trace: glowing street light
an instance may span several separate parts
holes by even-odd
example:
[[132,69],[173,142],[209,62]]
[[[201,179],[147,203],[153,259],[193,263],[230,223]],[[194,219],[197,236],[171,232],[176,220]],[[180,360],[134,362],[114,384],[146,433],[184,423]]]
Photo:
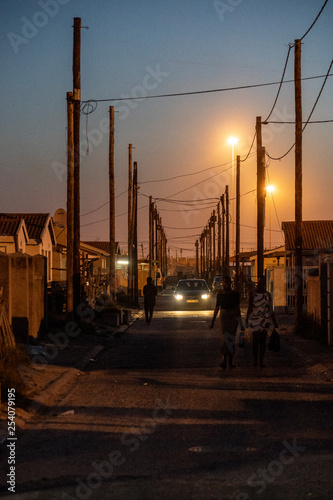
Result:
[[269,185],[265,188],[267,192],[271,193],[275,191],[275,186],[271,185]]
[[228,144],[233,146],[237,145],[239,141],[238,138],[234,137],[230,137],[228,140]]
[[232,148],[232,184],[231,188],[233,201],[232,216],[232,233],[233,249],[234,247],[233,255],[235,252],[235,210],[236,202],[235,204],[236,191],[235,186],[236,182],[235,165],[235,147],[238,143],[239,142],[238,138],[234,137],[230,137],[227,142]]

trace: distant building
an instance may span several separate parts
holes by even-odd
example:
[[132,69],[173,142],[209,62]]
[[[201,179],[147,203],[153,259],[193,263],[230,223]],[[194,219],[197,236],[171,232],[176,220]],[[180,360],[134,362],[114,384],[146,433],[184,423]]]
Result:
[[[307,305],[307,287],[308,277],[318,275],[321,261],[333,253],[333,220],[315,220],[313,221],[302,221],[302,243],[303,265],[303,290],[304,304]],[[285,246],[287,254],[286,261],[287,306],[294,306],[295,302],[295,221],[282,222],[282,229],[285,235]]]
[[0,251],[7,254],[20,252],[21,253],[26,253],[26,246],[28,242],[28,233],[27,228],[25,224],[24,219],[12,219],[4,218],[0,220]]
[[[46,213],[0,213],[0,220],[2,231],[0,235],[0,248],[7,253],[11,253],[17,241],[17,251],[21,251],[31,256],[38,255],[42,255],[46,257],[47,261],[47,281],[52,281],[52,268],[53,254],[52,249],[56,242],[53,227],[53,223],[50,214]],[[24,226],[21,222],[23,218]],[[15,222],[17,225],[16,230],[15,228]],[[4,234],[7,230],[8,234]]]

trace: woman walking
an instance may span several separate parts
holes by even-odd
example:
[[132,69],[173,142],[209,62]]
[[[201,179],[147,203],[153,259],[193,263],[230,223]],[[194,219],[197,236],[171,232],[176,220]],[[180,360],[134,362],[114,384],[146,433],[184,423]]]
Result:
[[273,309],[273,305],[271,295],[266,289],[266,281],[265,276],[261,276],[258,281],[255,291],[250,294],[249,304],[247,313],[246,322],[247,326],[251,329],[253,338],[253,350],[254,366],[258,366],[258,360],[260,367],[264,367],[264,358],[266,347],[267,334],[272,324],[277,328],[278,326]]
[[221,342],[220,349],[222,357],[222,362],[220,366],[223,368],[233,367],[233,357],[235,350],[235,341],[237,329],[240,321],[242,327],[240,307],[240,297],[238,292],[232,290],[231,285],[231,280],[230,276],[224,276],[223,281],[223,290],[217,293],[215,310],[210,327],[212,329],[219,310],[221,309],[220,319],[221,317]]

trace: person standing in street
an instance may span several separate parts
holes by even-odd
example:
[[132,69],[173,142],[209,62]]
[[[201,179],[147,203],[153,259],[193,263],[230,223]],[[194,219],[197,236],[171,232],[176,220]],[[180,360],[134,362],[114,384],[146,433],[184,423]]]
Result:
[[239,323],[242,325],[240,306],[240,297],[239,293],[231,288],[231,277],[227,275],[223,277],[223,289],[217,293],[216,300],[216,304],[210,328],[213,328],[219,309],[221,310],[220,316],[221,324],[221,340],[220,349],[222,357],[222,362],[220,366],[223,368],[233,368],[233,356],[235,352],[235,346],[236,334]]
[[266,342],[268,330],[271,328],[272,324],[277,328],[278,326],[273,309],[273,306],[271,294],[266,289],[266,281],[265,276],[261,276],[258,280],[257,288],[250,294],[249,303],[246,320],[246,323],[252,332],[253,340],[253,350],[254,366],[258,366],[258,360],[260,367],[264,367],[264,357],[266,349]]
[[150,323],[152,319],[153,315],[153,310],[156,303],[157,288],[156,287],[153,283],[152,278],[148,276],[147,280],[147,284],[144,286],[143,290],[144,300],[144,304],[146,323]]

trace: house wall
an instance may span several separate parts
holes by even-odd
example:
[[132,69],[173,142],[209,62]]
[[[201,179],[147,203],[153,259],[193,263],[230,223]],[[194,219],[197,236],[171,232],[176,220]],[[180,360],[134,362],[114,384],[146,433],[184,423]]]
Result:
[[15,241],[13,236],[1,236],[0,239],[0,251],[6,253],[14,253],[16,252]]
[[0,286],[3,290],[3,298],[10,323],[12,326],[15,338],[19,342],[27,343],[29,336],[37,338],[46,320],[45,313],[46,266],[46,261],[45,257],[39,255],[35,256],[19,253],[13,254],[0,254]]
[[59,282],[66,282],[67,278],[66,259],[66,254],[64,254],[60,251],[53,250],[52,263],[53,268],[52,271],[52,281]]

